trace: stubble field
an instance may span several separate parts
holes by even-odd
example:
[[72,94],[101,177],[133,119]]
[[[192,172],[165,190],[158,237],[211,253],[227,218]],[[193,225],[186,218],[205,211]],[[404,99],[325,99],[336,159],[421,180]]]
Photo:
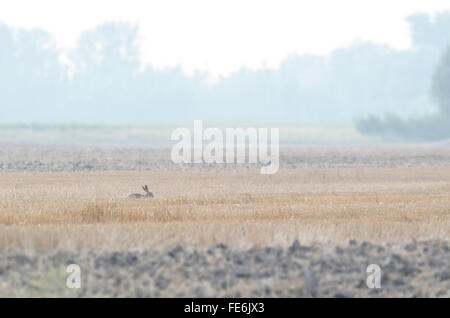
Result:
[[[202,165],[178,166],[169,162],[168,150],[32,146],[4,146],[0,153],[0,292],[9,296],[25,295],[112,296],[361,296],[381,295],[420,296],[449,296],[450,284],[450,252],[448,242],[450,238],[450,152],[449,148],[359,149],[329,148],[283,149],[279,173],[272,175],[261,175],[256,165]],[[62,286],[64,279],[55,279],[68,261],[83,263],[90,285],[74,294]],[[377,260],[391,270],[386,289],[374,291],[365,286],[365,266]],[[148,184],[155,197],[151,199],[127,199],[128,194],[139,191],[142,184]],[[269,275],[259,277],[257,257],[269,265]],[[99,269],[94,263],[101,258],[106,269]],[[107,281],[111,274],[124,284]]]

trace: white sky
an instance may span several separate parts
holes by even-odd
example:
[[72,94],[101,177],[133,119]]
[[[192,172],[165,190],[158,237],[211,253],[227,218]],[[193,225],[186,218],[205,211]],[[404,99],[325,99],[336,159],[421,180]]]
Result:
[[226,75],[243,66],[251,68],[266,67],[276,67],[282,59],[293,53],[305,53],[326,54],[336,47],[350,45],[353,41],[364,40],[387,44],[398,49],[406,48],[410,45],[408,25],[403,18],[415,12],[435,13],[439,11],[450,10],[450,0],[338,0],[291,1],[277,0],[272,1],[260,0],[161,0],[157,1],[141,0],[43,0],[37,1],[15,0],[1,0],[0,5],[0,21],[10,26],[27,28],[39,27],[50,32],[62,49],[67,50],[74,46],[80,33],[106,21],[125,21],[139,24],[143,61],[159,68],[180,64],[189,75],[194,70],[208,71],[212,77]]

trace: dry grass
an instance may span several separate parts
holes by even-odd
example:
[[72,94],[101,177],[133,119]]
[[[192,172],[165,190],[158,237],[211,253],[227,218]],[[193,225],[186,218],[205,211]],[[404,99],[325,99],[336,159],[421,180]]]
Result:
[[[290,244],[295,237],[304,242],[344,243],[353,238],[380,242],[395,241],[409,241],[413,239],[450,239],[450,167],[427,168],[387,168],[301,169],[285,170],[270,176],[252,172],[241,173],[233,172],[153,172],[143,173],[129,172],[63,173],[0,173],[0,250],[28,251],[54,249],[69,249],[125,250],[151,248],[178,243],[189,245],[202,246],[223,242],[236,247],[267,244]],[[140,184],[148,184],[156,197],[152,199],[126,199],[128,194],[139,190]]]

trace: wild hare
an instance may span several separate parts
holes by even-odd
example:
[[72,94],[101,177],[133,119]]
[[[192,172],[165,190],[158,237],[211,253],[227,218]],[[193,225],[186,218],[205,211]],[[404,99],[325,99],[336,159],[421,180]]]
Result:
[[152,192],[150,192],[147,185],[143,185],[145,186],[142,186],[143,190],[147,193],[145,194],[134,193],[129,195],[128,198],[153,198],[154,196]]

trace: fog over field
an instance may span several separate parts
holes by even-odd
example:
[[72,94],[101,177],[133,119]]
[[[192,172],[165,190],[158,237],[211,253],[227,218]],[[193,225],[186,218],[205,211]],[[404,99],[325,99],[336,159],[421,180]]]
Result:
[[[440,0],[399,2],[350,0],[282,1],[99,1],[36,2],[20,0],[0,5],[0,297],[450,297],[450,31],[450,4]],[[80,287],[66,283],[68,265],[81,270]],[[379,274],[370,282],[370,269]]]
[[42,122],[59,121],[119,122],[126,121],[161,121],[170,122],[189,119],[220,120],[286,121],[304,123],[341,123],[352,124],[354,120],[371,114],[380,115],[391,114],[406,117],[437,113],[439,107],[431,98],[432,76],[441,57],[450,43],[450,36],[447,31],[450,27],[450,13],[444,12],[433,16],[418,13],[407,17],[412,44],[410,48],[401,50],[381,44],[362,41],[336,48],[328,56],[291,54],[282,61],[278,68],[241,69],[210,83],[206,73],[185,74],[180,67],[156,69],[150,65],[143,65],[139,56],[138,26],[122,22],[109,22],[82,33],[75,47],[66,54],[68,60],[64,63],[60,60],[61,53],[48,32],[37,29],[27,30],[0,24],[0,40],[2,47],[0,55],[0,82],[1,106],[0,121]]

